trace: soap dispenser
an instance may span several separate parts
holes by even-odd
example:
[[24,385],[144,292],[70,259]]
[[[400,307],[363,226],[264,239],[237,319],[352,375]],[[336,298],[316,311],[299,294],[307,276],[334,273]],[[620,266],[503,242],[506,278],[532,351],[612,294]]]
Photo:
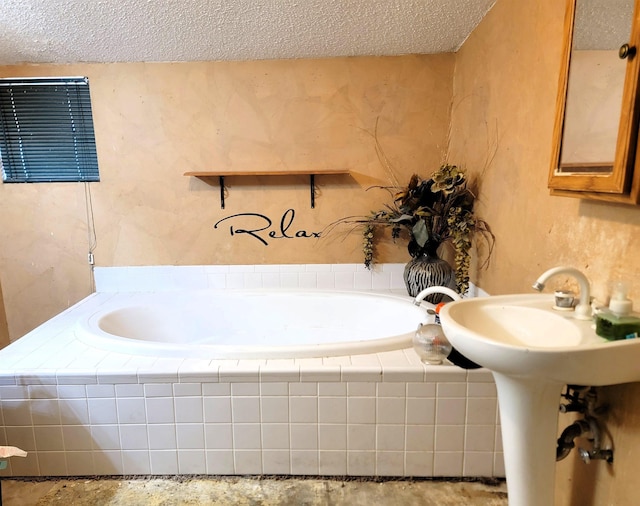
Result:
[[632,312],[632,302],[628,297],[628,288],[626,284],[622,282],[617,282],[613,289],[608,309],[601,310],[595,314],[596,334],[609,340],[615,340],[637,338],[640,333],[640,315],[636,314]]

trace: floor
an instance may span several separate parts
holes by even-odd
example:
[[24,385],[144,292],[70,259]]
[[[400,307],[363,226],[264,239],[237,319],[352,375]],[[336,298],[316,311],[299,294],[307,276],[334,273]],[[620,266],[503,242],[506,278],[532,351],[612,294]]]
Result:
[[2,506],[42,506],[46,505],[75,506],[99,506],[106,505],[139,506],[208,505],[259,506],[372,506],[410,506],[507,506],[506,484],[502,481],[488,482],[464,481],[404,480],[374,481],[359,480],[288,478],[243,478],[237,477],[169,478],[111,479],[102,477],[98,479],[83,478],[73,479],[24,480],[4,479],[2,483]]

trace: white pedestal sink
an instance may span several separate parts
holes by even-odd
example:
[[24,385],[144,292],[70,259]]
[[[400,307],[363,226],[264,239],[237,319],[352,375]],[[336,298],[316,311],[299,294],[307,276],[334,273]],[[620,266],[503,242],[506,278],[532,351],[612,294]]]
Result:
[[640,381],[640,339],[610,342],[596,335],[593,326],[593,322],[575,319],[572,313],[553,310],[554,296],[545,294],[527,294],[489,297],[463,300],[446,304],[439,313],[444,332],[454,347],[469,359],[491,370],[496,382],[500,411],[507,483],[510,506],[551,506],[554,502],[554,488],[558,409],[562,389],[565,384],[588,386],[599,386]]

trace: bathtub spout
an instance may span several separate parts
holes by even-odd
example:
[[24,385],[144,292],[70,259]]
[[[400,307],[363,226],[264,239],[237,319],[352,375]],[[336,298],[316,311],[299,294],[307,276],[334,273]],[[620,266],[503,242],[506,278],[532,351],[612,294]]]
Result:
[[415,305],[419,306],[425,298],[429,295],[438,293],[443,294],[448,296],[454,300],[460,300],[461,296],[456,292],[450,288],[442,286],[431,286],[423,290],[415,297],[414,302]]

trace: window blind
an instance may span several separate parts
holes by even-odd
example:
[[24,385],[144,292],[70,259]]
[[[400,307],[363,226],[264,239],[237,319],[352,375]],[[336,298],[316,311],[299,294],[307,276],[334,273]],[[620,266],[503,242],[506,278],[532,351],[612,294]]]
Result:
[[45,78],[0,79],[0,154],[4,182],[48,182],[99,181],[99,175],[88,78],[83,77]]

